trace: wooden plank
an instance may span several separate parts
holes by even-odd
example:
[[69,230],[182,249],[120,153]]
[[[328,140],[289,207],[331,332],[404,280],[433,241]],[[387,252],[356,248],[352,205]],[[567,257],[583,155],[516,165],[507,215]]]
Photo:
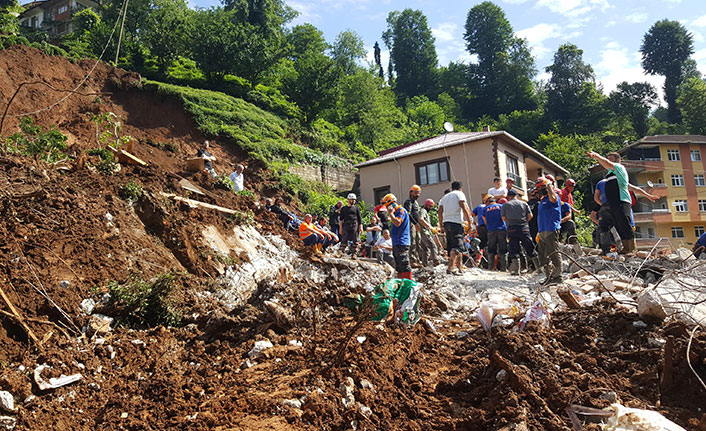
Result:
[[24,320],[20,315],[3,290],[0,286],[0,294],[12,313],[23,328],[27,334],[33,341],[37,346],[41,347],[41,343],[30,328],[28,326]]
[[173,199],[179,202],[183,202],[193,207],[211,209],[224,213],[231,215],[239,213],[239,211],[215,205],[210,204],[203,202],[191,199],[186,198],[172,194],[161,193],[165,196]]
[[192,158],[186,159],[187,166],[187,170],[192,172],[196,172],[201,171],[205,169],[204,160],[204,159],[200,157],[195,157],[197,158]]
[[200,195],[204,195],[205,197],[206,193],[203,190],[186,179],[182,178],[179,182],[179,185],[184,189],[191,192],[196,193]]
[[574,294],[568,289],[558,289],[557,292],[558,296],[563,300],[570,309],[577,309],[582,308]]
[[117,156],[119,162],[129,164],[135,165],[139,165],[144,167],[148,166],[148,163],[142,160],[130,153],[124,150],[120,149],[116,149],[108,145],[108,149]]

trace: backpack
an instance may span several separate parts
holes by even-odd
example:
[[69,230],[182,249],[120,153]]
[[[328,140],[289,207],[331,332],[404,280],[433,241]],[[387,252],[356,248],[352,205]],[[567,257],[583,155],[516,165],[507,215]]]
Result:
[[605,187],[605,193],[607,202],[612,205],[620,205],[620,192],[617,179],[614,175],[610,177],[606,178]]

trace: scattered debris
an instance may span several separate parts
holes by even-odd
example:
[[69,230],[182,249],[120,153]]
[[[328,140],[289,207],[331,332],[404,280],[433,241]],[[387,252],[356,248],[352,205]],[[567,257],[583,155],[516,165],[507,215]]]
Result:
[[269,349],[274,348],[272,342],[266,339],[267,340],[262,340],[254,342],[254,347],[248,352],[248,356],[253,359],[256,359],[262,356],[263,352]]
[[111,330],[111,326],[114,320],[114,318],[100,314],[93,314],[89,319],[84,330],[84,331],[88,337],[98,336],[102,336],[108,334]]
[[13,395],[9,392],[5,391],[0,391],[0,408],[6,412],[10,412],[11,413],[15,412],[15,408],[14,399]]
[[16,427],[17,419],[13,417],[7,416],[0,416],[0,429],[8,430],[12,430]]
[[41,373],[45,370],[53,368],[45,364],[37,367],[34,371],[34,380],[40,390],[45,391],[50,389],[54,389],[76,382],[84,377],[79,373],[67,376],[63,374],[57,378],[52,377],[46,380],[42,377]]

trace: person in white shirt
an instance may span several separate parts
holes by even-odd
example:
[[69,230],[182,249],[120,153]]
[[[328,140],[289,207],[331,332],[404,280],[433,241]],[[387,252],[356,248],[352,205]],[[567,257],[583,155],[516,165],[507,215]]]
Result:
[[453,269],[457,267],[459,271],[463,271],[462,257],[465,250],[464,239],[465,230],[463,224],[464,216],[470,227],[473,220],[460,182],[455,180],[452,184],[452,191],[442,197],[439,202],[438,217],[441,232],[446,234],[447,244],[447,250],[449,253],[449,264],[447,272],[450,274],[459,274]]
[[392,252],[393,247],[389,230],[383,230],[382,235],[377,241],[373,247],[377,258],[380,263],[385,262],[394,267],[394,258]]
[[244,190],[244,175],[243,177],[244,166],[241,164],[237,164],[234,172],[230,174],[229,178],[233,183],[233,188],[235,192],[238,192]]
[[497,201],[498,199],[505,198],[507,194],[507,188],[501,186],[501,179],[497,177],[494,180],[494,187],[488,188],[488,194],[492,196]]

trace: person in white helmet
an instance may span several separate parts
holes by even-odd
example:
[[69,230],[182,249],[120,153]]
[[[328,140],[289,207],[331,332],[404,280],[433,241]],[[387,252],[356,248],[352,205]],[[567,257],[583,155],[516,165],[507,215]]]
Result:
[[359,208],[356,204],[357,196],[353,193],[349,193],[347,197],[348,205],[346,205],[341,208],[339,225],[340,239],[342,250],[345,253],[345,247],[350,243],[350,255],[355,258],[360,236],[363,232],[362,216]]

